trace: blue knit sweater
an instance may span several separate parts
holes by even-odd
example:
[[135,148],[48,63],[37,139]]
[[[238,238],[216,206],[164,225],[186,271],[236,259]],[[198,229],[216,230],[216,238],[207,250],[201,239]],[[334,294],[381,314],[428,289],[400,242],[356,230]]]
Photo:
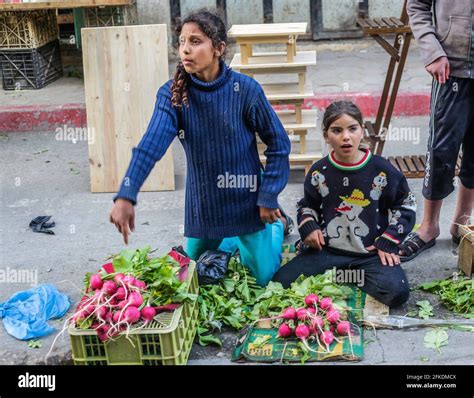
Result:
[[[265,228],[260,219],[258,207],[278,208],[278,195],[286,186],[289,174],[289,155],[291,147],[287,133],[265,96],[261,86],[253,79],[232,70],[222,61],[219,76],[213,82],[204,82],[192,75],[187,88],[189,107],[183,106],[182,111],[171,105],[171,79],[158,90],[154,112],[146,132],[138,146],[133,149],[131,161],[119,191],[114,200],[121,198],[127,199],[136,205],[138,192],[154,166],[163,156],[175,137],[179,139],[185,151],[187,160],[187,174],[185,204],[185,237],[216,239],[252,233]],[[266,146],[267,164],[262,177],[256,142],[256,131]]]

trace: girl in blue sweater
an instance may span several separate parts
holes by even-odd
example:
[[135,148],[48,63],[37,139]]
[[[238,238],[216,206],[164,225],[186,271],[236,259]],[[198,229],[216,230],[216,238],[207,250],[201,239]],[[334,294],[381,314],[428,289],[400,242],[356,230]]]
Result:
[[[115,224],[128,244],[129,229],[134,231],[134,208],[140,188],[156,163],[161,159],[176,136],[181,141],[187,158],[187,173],[185,207],[185,227],[184,234],[187,238],[187,252],[195,261],[204,251],[217,249],[225,238],[233,237],[240,251],[242,263],[249,267],[260,285],[265,286],[280,266],[284,224],[289,224],[288,219],[279,211],[278,196],[288,182],[290,142],[287,134],[259,84],[251,78],[233,71],[224,62],[227,38],[226,27],[219,17],[207,11],[201,11],[186,17],[178,29],[180,59],[174,79],[167,82],[159,89],[154,112],[146,132],[138,146],[134,148],[131,161],[119,191],[114,199],[115,203],[110,215],[110,221]],[[262,174],[256,142],[256,131],[266,146],[267,165]]]
[[332,149],[329,155],[314,164],[307,175],[304,185],[304,196],[298,204],[298,228],[305,247],[300,254],[279,270],[273,279],[287,287],[302,274],[306,276],[319,274],[334,268],[341,270],[340,275],[359,275],[357,286],[386,305],[393,307],[401,305],[408,299],[409,287],[405,273],[401,267],[398,246],[413,228],[416,216],[416,202],[404,176],[385,159],[359,147],[364,134],[361,111],[352,103],[345,100],[330,104],[323,117],[323,130],[325,139]]

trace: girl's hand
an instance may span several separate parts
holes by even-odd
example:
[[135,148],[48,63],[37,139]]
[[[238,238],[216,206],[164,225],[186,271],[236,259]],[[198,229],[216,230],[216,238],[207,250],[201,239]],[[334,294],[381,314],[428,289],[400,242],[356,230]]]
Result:
[[259,207],[260,217],[263,223],[270,223],[270,224],[275,222],[282,217],[279,209],[273,209],[261,207]]
[[134,220],[135,216],[133,204],[128,200],[120,198],[116,200],[114,205],[110,213],[110,222],[114,224],[117,228],[119,232],[123,235],[124,243],[128,245],[128,236],[130,231],[134,231],[135,227]]
[[321,230],[319,229],[318,229],[314,231],[309,235],[308,235],[304,241],[304,243],[310,247],[311,247],[320,251],[322,250],[323,246],[325,246],[325,242],[324,237]]
[[[389,266],[400,265],[400,258],[398,254],[385,252],[381,250],[377,249],[378,254],[381,261],[383,265],[387,265],[388,264]],[[376,250],[375,246],[371,246],[366,248],[366,250],[371,251],[372,251]]]

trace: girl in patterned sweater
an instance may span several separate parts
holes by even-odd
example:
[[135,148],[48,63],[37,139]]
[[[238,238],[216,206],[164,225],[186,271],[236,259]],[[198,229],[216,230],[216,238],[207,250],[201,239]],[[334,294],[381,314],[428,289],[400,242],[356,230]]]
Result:
[[360,270],[361,279],[357,286],[384,304],[394,307],[401,305],[408,299],[409,287],[406,276],[400,265],[398,245],[413,228],[415,221],[416,202],[404,176],[385,159],[359,147],[363,135],[361,111],[351,102],[341,101],[330,105],[324,114],[323,123],[324,138],[332,149],[329,155],[314,164],[306,177],[304,185],[304,196],[298,204],[298,226],[301,238],[304,243],[302,253],[280,269],[273,279],[287,287],[302,274],[306,276],[322,273],[329,269]]

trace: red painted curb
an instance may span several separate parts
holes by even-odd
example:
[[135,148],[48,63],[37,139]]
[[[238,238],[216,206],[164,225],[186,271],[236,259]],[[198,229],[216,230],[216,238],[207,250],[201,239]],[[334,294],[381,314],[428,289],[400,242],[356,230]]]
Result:
[[[27,132],[54,131],[59,127],[87,127],[87,121],[85,104],[64,104],[66,105],[50,106],[35,105],[29,106],[14,106],[0,107],[0,132]],[[350,100],[359,106],[365,118],[373,118],[376,113],[380,99],[380,93],[339,93],[337,94],[321,94],[306,100],[304,105],[304,109],[313,109],[324,110],[331,102],[339,100]],[[424,116],[429,115],[430,93],[424,92],[405,92],[398,95],[394,110],[393,116]],[[279,105],[278,109],[286,108]]]
[[27,106],[16,106],[0,107],[0,132],[28,132],[53,131],[59,127],[85,127],[87,123],[85,104],[64,104],[66,105],[48,106],[41,105]]

